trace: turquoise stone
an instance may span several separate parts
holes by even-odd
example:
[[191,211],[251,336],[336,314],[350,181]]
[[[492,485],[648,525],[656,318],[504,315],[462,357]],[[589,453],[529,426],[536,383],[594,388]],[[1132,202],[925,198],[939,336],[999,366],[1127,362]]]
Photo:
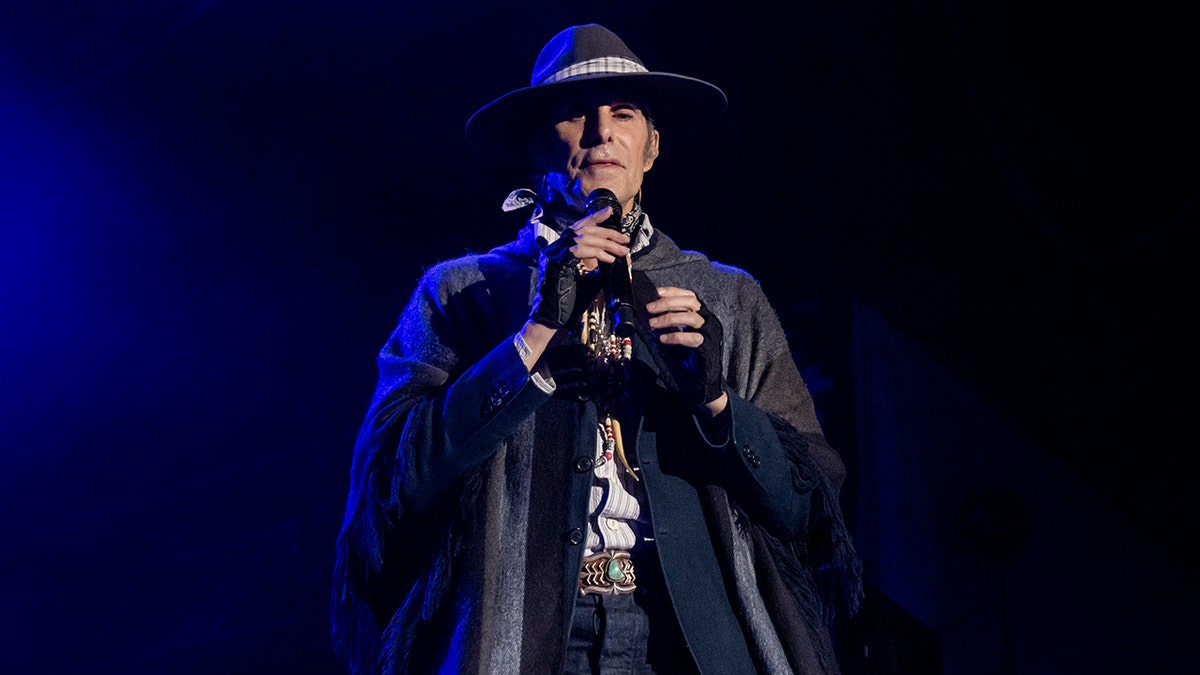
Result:
[[618,560],[614,558],[609,560],[607,567],[606,575],[609,580],[614,582],[618,582],[625,579],[625,575],[621,569]]

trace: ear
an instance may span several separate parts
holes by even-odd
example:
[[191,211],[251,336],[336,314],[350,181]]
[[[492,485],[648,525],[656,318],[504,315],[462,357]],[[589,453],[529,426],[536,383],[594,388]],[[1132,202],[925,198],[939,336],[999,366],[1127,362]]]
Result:
[[658,129],[654,129],[649,138],[647,144],[643,170],[646,171],[650,170],[659,154],[659,147],[660,135]]

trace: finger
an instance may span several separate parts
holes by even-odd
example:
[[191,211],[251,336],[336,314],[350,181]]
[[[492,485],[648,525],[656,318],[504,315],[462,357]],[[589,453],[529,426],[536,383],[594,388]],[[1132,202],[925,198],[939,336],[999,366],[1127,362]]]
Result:
[[607,220],[612,214],[612,206],[607,206],[588,215],[576,222],[589,222],[597,225]]
[[630,251],[628,236],[605,228],[587,227],[580,230],[571,245],[597,250],[602,250],[611,255],[618,256],[628,255]]
[[614,262],[617,258],[629,255],[630,249],[626,244],[628,236],[616,231],[585,224],[585,219],[576,223],[569,229],[571,236],[569,250],[574,257],[586,261],[593,261],[598,260],[608,263]]
[[605,239],[580,239],[569,249],[576,258],[585,259],[596,259],[606,263],[611,263],[630,254],[629,248],[622,244]]
[[592,214],[586,216],[575,222],[573,226],[577,232],[590,231],[595,230],[606,234],[612,238],[627,242],[630,236],[618,228],[603,225],[608,221],[612,211],[612,207],[606,207]]
[[692,348],[696,348],[703,344],[704,340],[703,334],[695,331],[664,331],[659,336],[660,343],[666,345],[674,345]]
[[688,289],[670,286],[661,286],[656,288],[660,297],[695,297],[695,293]]
[[647,303],[646,309],[650,313],[681,312],[698,312],[702,306],[693,291],[672,287],[659,287],[659,298]]
[[666,332],[693,331],[703,326],[704,318],[694,311],[680,310],[678,311],[669,311],[664,313],[654,314],[648,319],[648,324],[652,329]]

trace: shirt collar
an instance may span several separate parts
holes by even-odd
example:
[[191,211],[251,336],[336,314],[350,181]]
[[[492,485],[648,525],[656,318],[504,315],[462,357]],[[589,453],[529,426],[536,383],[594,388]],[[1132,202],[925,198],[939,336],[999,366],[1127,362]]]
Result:
[[[537,199],[534,191],[527,188],[520,188],[511,192],[506,198],[501,209],[507,212],[533,205],[534,209],[527,226],[531,229],[535,241],[544,246],[558,239],[562,230],[570,226],[579,218],[575,215],[556,210],[552,211],[545,208]],[[649,217],[643,212],[639,203],[635,201],[633,210],[622,217],[622,229],[628,232],[636,226],[639,220],[641,225],[631,248],[631,252],[636,252],[649,245],[653,232]]]

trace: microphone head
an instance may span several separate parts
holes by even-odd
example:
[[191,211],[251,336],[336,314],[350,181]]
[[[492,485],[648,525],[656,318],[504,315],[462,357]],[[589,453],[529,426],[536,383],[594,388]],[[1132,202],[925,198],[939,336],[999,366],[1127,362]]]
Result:
[[586,201],[585,212],[589,215],[601,210],[606,207],[611,206],[613,210],[609,222],[615,222],[619,223],[622,216],[622,208],[615,194],[610,190],[606,188],[596,188],[587,195]]

